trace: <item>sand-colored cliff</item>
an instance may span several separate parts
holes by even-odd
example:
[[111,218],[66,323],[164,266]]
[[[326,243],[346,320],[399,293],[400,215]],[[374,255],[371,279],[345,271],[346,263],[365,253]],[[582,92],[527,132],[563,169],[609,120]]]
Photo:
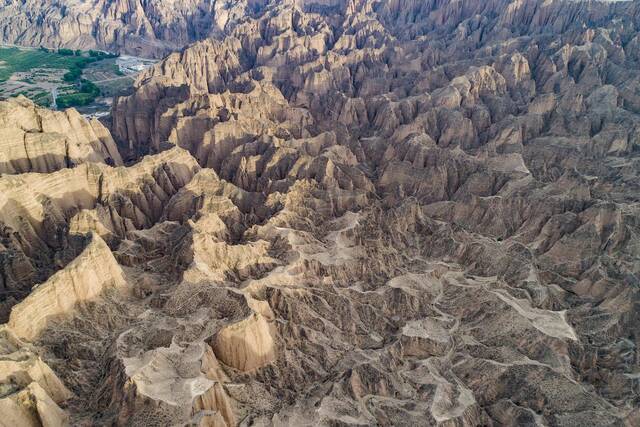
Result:
[[116,166],[122,165],[122,159],[108,130],[97,120],[87,120],[73,109],[62,111],[52,111],[37,107],[23,96],[0,102],[0,123],[1,127],[0,146],[0,174],[17,174],[31,172],[47,173],[89,162],[110,164]]
[[48,326],[51,321],[72,313],[74,306],[95,299],[112,288],[121,291],[126,290],[127,284],[123,273],[105,242],[99,236],[92,234],[86,247],[77,258],[72,261],[63,269],[55,274],[45,283],[37,285],[28,297],[12,309],[8,324],[11,331],[21,338],[28,340],[34,340]]
[[1,426],[65,426],[69,424],[69,416],[60,406],[73,397],[71,393],[46,363],[29,349],[9,328],[3,326],[0,330],[0,343],[2,350],[0,354],[0,389],[2,393],[0,400],[0,407],[2,413]]

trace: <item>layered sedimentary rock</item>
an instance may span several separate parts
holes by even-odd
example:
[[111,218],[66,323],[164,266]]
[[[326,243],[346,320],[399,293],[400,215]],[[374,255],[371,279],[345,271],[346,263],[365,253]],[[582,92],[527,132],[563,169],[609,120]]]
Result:
[[189,43],[220,32],[240,18],[255,5],[259,7],[260,2],[238,2],[212,1],[202,2],[194,0],[184,1],[144,1],[101,0],[86,2],[67,0],[56,2],[48,0],[31,0],[27,1],[5,0],[0,11],[0,42],[33,46],[60,47],[78,49],[103,49],[147,57],[160,57],[167,53],[181,48]]
[[73,168],[66,168],[50,174],[29,173],[17,175],[5,175],[0,178],[0,222],[2,226],[1,259],[3,271],[0,284],[6,295],[0,313],[6,318],[8,308],[28,294],[31,286],[42,282],[82,252],[86,240],[82,235],[94,231],[113,245],[117,236],[123,236],[128,230],[149,227],[161,216],[160,207],[174,194],[189,181],[199,168],[195,160],[185,151],[177,148],[143,160],[131,167],[112,167],[98,163],[85,163]]
[[11,331],[18,337],[28,340],[33,340],[46,328],[51,321],[69,314],[76,305],[93,300],[113,288],[120,290],[126,289],[126,281],[123,273],[105,242],[97,234],[89,234],[86,248],[72,261],[63,269],[55,274],[46,282],[36,287],[26,299],[12,308],[8,324]]
[[274,361],[274,343],[269,329],[269,325],[262,315],[256,313],[250,317],[240,322],[228,326],[217,333],[214,346],[217,355],[224,363],[241,371],[251,371],[269,364]]
[[122,166],[122,159],[108,130],[98,120],[86,120],[76,110],[52,111],[37,107],[29,100],[21,96],[0,103],[0,174],[17,174],[31,172],[47,173],[88,162],[109,164],[116,166]]
[[[638,425],[638,278],[640,274],[639,142],[638,5],[630,2],[517,1],[354,1],[255,2],[214,37],[171,55],[139,77],[133,94],[114,101],[112,134],[129,166],[117,167],[91,162],[46,174],[2,176],[3,272],[4,289],[22,289],[5,307],[14,306],[13,320],[50,284],[82,265],[89,232],[115,271],[120,271],[129,293],[104,291],[94,298],[77,298],[63,315],[43,322],[31,345],[71,393],[59,404],[72,424],[237,426],[241,425],[553,425]],[[99,281],[77,281],[85,295]],[[10,329],[29,329],[22,320],[12,322]]]
[[63,426],[69,424],[69,415],[60,406],[73,397],[71,393],[49,367],[6,327],[1,327],[0,332],[0,342],[2,350],[0,357],[0,389],[2,393],[0,400],[0,407],[2,413],[1,426]]

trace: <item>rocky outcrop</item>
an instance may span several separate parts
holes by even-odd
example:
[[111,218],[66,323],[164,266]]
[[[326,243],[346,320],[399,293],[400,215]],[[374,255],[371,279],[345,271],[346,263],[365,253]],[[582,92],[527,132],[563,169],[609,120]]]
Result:
[[209,346],[203,343],[184,348],[174,344],[168,348],[159,348],[147,352],[139,358],[127,358],[123,360],[125,374],[129,379],[125,388],[130,394],[123,403],[127,405],[126,412],[132,421],[147,423],[153,423],[155,417],[149,414],[145,419],[141,413],[144,405],[153,402],[158,417],[164,411],[167,415],[157,421],[173,420],[177,421],[192,418],[198,425],[211,426],[235,426],[235,419],[226,393],[222,385],[227,380]]
[[127,287],[124,275],[108,247],[99,236],[92,234],[86,247],[79,256],[41,285],[37,285],[28,297],[12,309],[8,324],[10,330],[20,338],[31,341],[38,337],[51,321],[70,315],[76,305],[91,301],[112,288],[122,291]]
[[267,365],[275,360],[274,348],[274,344],[267,321],[259,313],[254,315],[238,323],[230,325],[218,332],[215,339],[214,350],[218,358],[224,363],[241,371],[250,371]]
[[70,1],[54,2],[47,0],[31,0],[27,2],[8,0],[3,6],[0,16],[0,42],[33,46],[60,47],[76,49],[100,49],[147,57],[161,57],[192,42],[223,31],[243,16],[253,5],[245,1],[234,4],[220,1],[200,2],[195,0],[168,3],[163,1],[140,2],[103,0],[89,4]]
[[3,424],[7,426],[13,425],[36,426],[65,426],[68,422],[68,415],[61,409],[56,404],[37,383],[31,383],[26,388],[15,394],[0,400],[0,406],[3,411]]
[[69,414],[60,407],[73,396],[51,369],[43,360],[31,351],[4,326],[0,331],[0,342],[2,346],[2,354],[0,354],[0,388],[2,392],[0,399],[0,408],[3,416],[0,424],[4,426],[63,426],[69,424]]
[[0,136],[0,174],[16,174],[32,172],[47,173],[89,162],[121,166],[122,160],[109,131],[98,121],[85,119],[74,109],[59,112],[39,108],[23,96],[0,102],[0,125],[2,134]]
[[0,284],[10,295],[1,311],[3,318],[9,307],[23,298],[31,286],[42,282],[78,255],[83,247],[82,238],[74,237],[94,230],[113,245],[123,238],[127,232],[149,227],[162,216],[162,207],[199,169],[195,159],[186,151],[178,148],[144,159],[132,167],[112,167],[95,163],[88,163],[49,174],[36,174],[6,175],[0,178],[0,223],[2,227],[2,257],[3,273],[0,277]]

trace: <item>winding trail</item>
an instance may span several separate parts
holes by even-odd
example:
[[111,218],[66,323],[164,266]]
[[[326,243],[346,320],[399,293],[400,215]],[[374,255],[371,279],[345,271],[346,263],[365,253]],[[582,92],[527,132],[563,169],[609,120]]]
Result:
[[51,108],[54,110],[58,110],[57,101],[58,92],[57,87],[52,87],[51,91],[51,95],[52,99]]

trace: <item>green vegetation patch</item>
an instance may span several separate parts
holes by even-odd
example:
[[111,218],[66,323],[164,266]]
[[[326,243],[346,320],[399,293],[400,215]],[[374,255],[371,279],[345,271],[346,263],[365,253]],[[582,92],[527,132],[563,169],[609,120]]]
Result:
[[88,105],[92,103],[95,99],[95,97],[88,93],[82,93],[80,92],[67,95],[59,96],[57,99],[57,106],[62,109],[66,108],[82,106]]
[[86,65],[99,59],[90,55],[83,56],[81,52],[77,56],[73,50],[71,55],[61,54],[56,51],[45,49],[21,49],[13,47],[0,47],[0,60],[3,65],[0,69],[0,82],[5,81],[15,72],[27,72],[34,68],[50,68],[71,70],[84,68]]
[[100,89],[92,82],[82,79],[78,92],[65,94],[57,97],[56,102],[59,108],[65,108],[83,106],[90,104],[100,95]]
[[48,107],[50,106],[52,102],[50,93],[46,92],[39,92],[32,96],[31,95],[31,99],[37,104],[44,107]]
[[[0,88],[0,97],[24,95],[40,105],[45,106],[53,105],[52,93],[56,93],[56,104],[58,108],[80,107],[92,104],[101,95],[101,89],[91,81],[91,76],[97,74],[91,70],[95,70],[108,75],[123,76],[114,60],[120,55],[93,50],[85,51],[66,49],[50,49],[44,48],[34,49],[11,47],[0,47],[0,83],[7,83]],[[13,76],[16,81],[6,81]]]

